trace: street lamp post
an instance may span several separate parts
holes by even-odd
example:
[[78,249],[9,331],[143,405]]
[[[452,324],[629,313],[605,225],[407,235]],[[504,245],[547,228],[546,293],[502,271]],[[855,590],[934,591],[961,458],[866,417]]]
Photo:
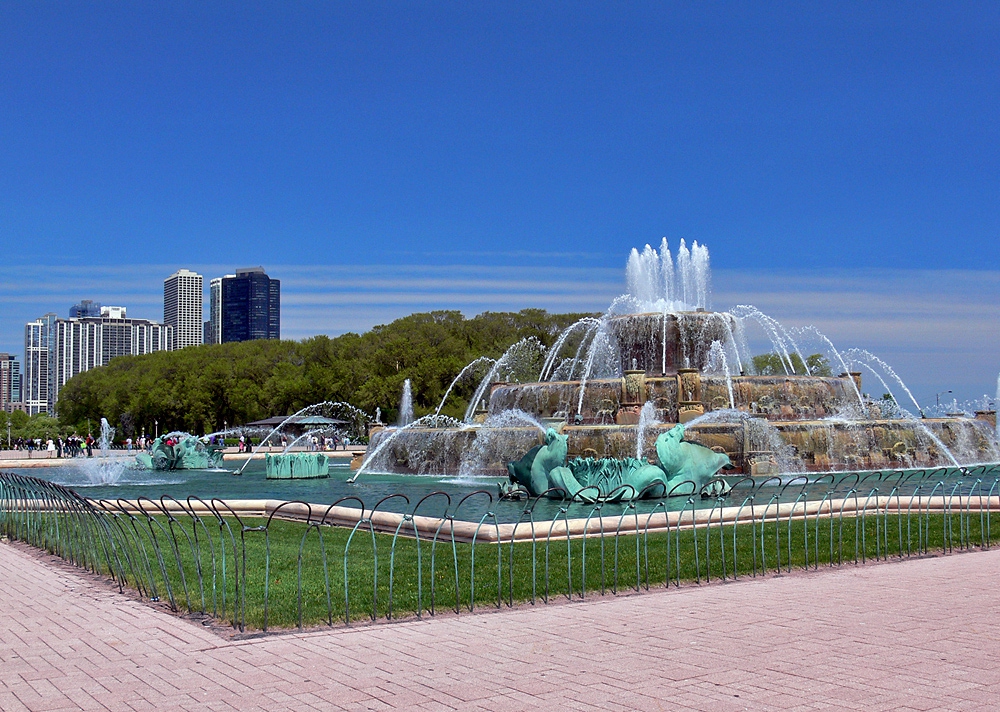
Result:
[[155,438],[158,438],[158,420],[154,420],[155,432]]

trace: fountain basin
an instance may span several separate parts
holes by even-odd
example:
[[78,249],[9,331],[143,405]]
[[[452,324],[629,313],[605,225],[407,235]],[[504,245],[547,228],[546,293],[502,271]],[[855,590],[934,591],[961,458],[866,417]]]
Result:
[[322,453],[284,453],[275,455],[267,454],[265,457],[266,479],[312,479],[329,477],[330,458]]

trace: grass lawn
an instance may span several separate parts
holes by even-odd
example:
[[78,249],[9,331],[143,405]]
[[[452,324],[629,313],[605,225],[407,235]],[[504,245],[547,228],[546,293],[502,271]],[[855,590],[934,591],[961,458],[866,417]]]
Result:
[[102,517],[44,514],[0,519],[7,535],[26,540],[108,574],[110,560],[122,579],[145,596],[172,602],[180,611],[203,612],[219,620],[254,630],[310,626],[508,605],[559,598],[579,599],[596,594],[726,578],[766,575],[788,570],[843,565],[984,545],[995,540],[999,517],[956,509],[950,514],[868,515],[863,519],[843,517],[719,526],[645,535],[528,542],[513,544],[453,544],[450,539],[407,538],[350,529],[308,526],[301,522],[246,520],[241,530],[234,520]]

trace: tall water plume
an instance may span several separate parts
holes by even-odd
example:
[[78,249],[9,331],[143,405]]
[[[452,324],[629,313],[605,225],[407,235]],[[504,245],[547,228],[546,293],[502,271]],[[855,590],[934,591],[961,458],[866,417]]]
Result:
[[399,427],[404,427],[412,423],[414,418],[413,407],[413,401],[411,380],[407,378],[404,381],[402,393],[400,401],[398,423]]
[[112,457],[111,448],[115,432],[114,428],[108,423],[107,419],[102,417],[100,436],[96,444],[98,449],[95,457],[84,460],[80,464],[91,484],[100,485],[116,485],[130,463],[119,458]]
[[710,261],[708,248],[698,244],[696,240],[689,249],[682,238],[678,245],[676,265],[671,255],[666,238],[662,239],[659,251],[647,244],[641,252],[633,248],[627,261],[626,270],[626,281],[629,295],[638,311],[647,312],[676,312],[710,308]]

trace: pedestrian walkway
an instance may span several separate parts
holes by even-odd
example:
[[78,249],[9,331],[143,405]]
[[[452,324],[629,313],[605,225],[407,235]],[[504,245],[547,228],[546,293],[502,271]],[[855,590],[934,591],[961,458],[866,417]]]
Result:
[[91,576],[19,544],[0,543],[0,710],[102,709],[315,710],[347,709],[624,710],[862,709],[867,710],[988,709],[1000,705],[1000,586],[1000,550],[677,589],[511,610],[236,640],[128,597]]

